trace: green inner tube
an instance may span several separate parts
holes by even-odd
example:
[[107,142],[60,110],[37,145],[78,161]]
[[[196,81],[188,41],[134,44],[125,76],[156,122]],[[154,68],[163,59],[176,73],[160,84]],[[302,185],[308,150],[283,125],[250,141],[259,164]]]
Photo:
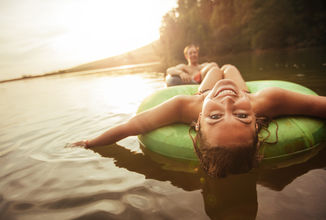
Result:
[[[321,147],[320,143],[325,140],[326,134],[326,128],[325,121],[312,118],[302,117],[297,116],[295,117],[281,117],[269,124],[268,130],[270,134],[265,143],[260,147],[260,153],[263,157],[262,164],[273,168],[283,167],[306,161],[319,152]],[[192,161],[197,161],[198,159],[194,151],[192,143],[188,133],[189,129],[189,125],[183,124],[175,124],[160,128],[145,134],[138,137],[141,143],[148,149],[159,154],[170,158],[187,160]],[[196,93],[198,85],[185,85],[166,88],[158,91],[146,98],[141,104],[137,112],[138,113],[151,108],[163,102],[176,95],[192,95]],[[251,94],[268,87],[278,87],[304,94],[318,95],[310,89],[294,83],[282,81],[256,81],[246,82]],[[262,129],[258,135],[263,139],[268,136],[268,132]],[[268,144],[276,141],[276,122],[279,126],[278,133],[278,142],[275,144]]]

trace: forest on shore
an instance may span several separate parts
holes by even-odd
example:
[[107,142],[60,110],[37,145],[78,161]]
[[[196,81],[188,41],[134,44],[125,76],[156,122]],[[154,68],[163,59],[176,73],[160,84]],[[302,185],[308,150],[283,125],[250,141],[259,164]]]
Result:
[[130,52],[77,66],[72,68],[47,74],[49,75],[80,71],[84,71],[108,68],[124,65],[140,64],[156,62],[160,62],[159,66],[155,65],[155,71],[161,72],[165,72],[166,68],[181,63],[185,63],[183,52],[185,46],[192,43],[197,44],[200,48],[200,62],[209,61],[221,61],[221,58],[232,57],[242,52],[278,50],[289,49],[292,51],[303,48],[321,48],[326,49],[326,1],[322,0],[314,0],[310,1],[306,0],[177,0],[177,7],[166,13],[162,19],[160,30],[160,39],[140,48]]
[[233,0],[178,0],[178,6],[167,13],[163,18],[160,30],[160,46],[159,53],[163,66],[170,66],[181,62],[185,62],[183,55],[183,50],[186,45],[193,43],[200,46],[200,54],[203,59],[211,58],[215,58],[222,55],[244,51],[258,51],[270,49],[325,47],[326,43],[326,1],[322,0],[314,0],[310,1],[304,0]]

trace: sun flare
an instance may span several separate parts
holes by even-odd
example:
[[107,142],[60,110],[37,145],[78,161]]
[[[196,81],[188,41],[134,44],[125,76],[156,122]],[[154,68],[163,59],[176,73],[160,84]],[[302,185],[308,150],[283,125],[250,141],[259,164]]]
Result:
[[16,1],[10,0],[2,0],[0,4],[0,37],[2,41],[0,47],[0,79],[18,77],[26,74],[30,75],[41,74],[71,67],[131,51],[159,39],[159,29],[163,15],[176,6],[177,0],[126,0],[122,1],[100,0],[41,0]]
[[159,29],[161,18],[155,15],[160,14],[164,15],[164,9],[158,4],[152,1],[100,1],[100,4],[96,4],[92,1],[86,1],[77,11],[68,6],[63,9],[61,19],[58,21],[64,30],[63,34],[53,40],[53,50],[62,51],[67,55],[75,56],[75,59],[93,60],[110,56],[126,52],[149,43],[159,38]]

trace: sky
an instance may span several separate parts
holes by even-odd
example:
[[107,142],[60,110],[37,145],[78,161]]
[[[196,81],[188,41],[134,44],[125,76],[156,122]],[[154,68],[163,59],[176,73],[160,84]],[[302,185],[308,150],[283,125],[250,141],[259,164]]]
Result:
[[67,68],[116,55],[141,47],[159,39],[159,30],[163,15],[173,8],[177,6],[177,0],[0,0],[0,80],[16,78],[25,75],[33,75],[42,74]]

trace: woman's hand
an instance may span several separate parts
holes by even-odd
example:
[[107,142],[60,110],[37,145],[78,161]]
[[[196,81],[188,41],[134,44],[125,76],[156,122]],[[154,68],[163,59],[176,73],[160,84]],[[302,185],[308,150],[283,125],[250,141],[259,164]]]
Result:
[[90,147],[88,143],[88,140],[85,140],[77,142],[71,144],[67,144],[65,147],[65,148],[74,147],[79,147],[88,148]]

